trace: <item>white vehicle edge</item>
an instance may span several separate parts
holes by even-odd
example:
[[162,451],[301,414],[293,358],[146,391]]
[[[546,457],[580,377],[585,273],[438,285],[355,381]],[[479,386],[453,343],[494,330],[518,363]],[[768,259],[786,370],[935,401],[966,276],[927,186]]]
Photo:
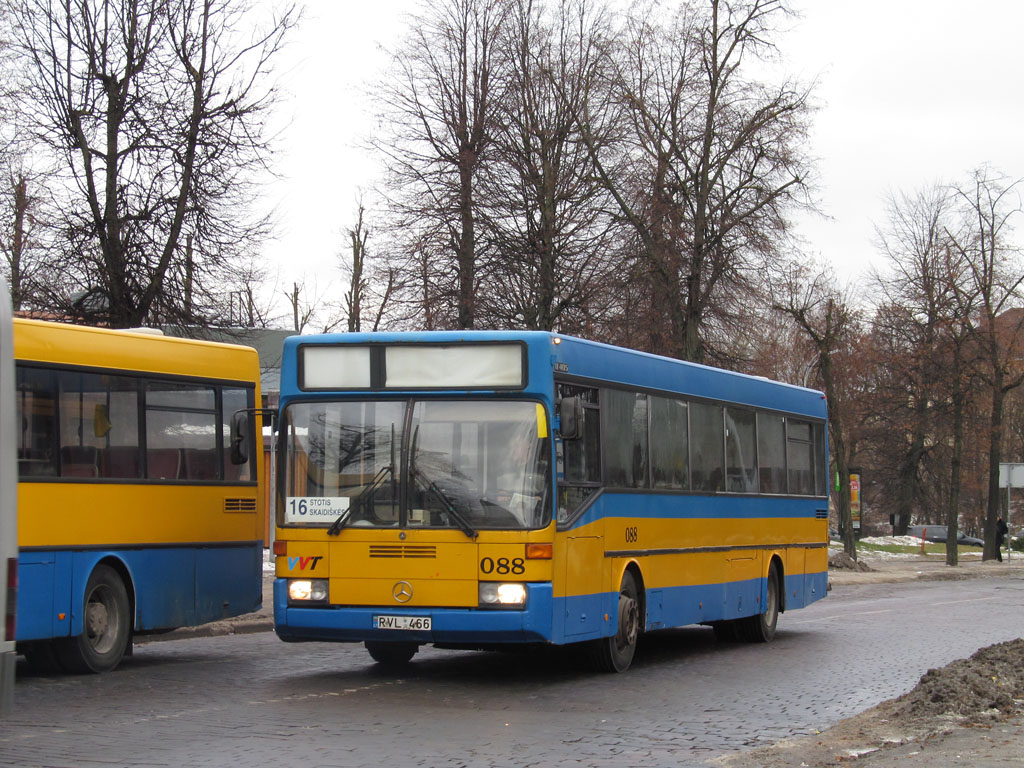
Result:
[[0,716],[9,712],[13,709],[15,673],[15,628],[18,549],[17,526],[17,492],[15,406],[12,318],[10,297],[6,282],[0,277],[0,490],[0,597],[0,614],[3,618],[3,624],[0,628]]

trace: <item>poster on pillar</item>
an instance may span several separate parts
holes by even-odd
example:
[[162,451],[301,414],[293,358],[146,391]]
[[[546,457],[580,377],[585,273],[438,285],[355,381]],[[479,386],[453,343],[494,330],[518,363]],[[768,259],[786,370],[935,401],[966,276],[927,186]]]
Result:
[[861,529],[861,476],[859,470],[850,472],[850,505],[852,526],[855,531]]

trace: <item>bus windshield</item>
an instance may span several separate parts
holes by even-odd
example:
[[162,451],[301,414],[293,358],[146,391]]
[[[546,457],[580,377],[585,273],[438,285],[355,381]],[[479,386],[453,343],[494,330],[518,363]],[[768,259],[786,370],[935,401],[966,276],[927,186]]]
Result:
[[550,453],[544,409],[536,402],[485,400],[451,401],[361,401],[293,403],[285,409],[286,469],[284,525],[328,525],[335,532],[342,527],[389,527],[458,528],[472,537],[477,529],[531,529],[545,526],[549,520]]

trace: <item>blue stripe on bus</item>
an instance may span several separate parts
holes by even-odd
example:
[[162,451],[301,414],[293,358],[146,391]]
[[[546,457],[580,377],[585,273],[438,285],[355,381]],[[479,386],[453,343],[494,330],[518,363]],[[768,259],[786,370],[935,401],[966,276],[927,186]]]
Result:
[[[611,636],[616,630],[618,592],[611,592],[553,598],[550,584],[529,584],[527,608],[522,611],[480,610],[465,608],[405,608],[397,606],[299,608],[287,606],[287,579],[276,579],[274,587],[275,630],[281,639],[294,641],[311,640],[351,642],[392,640],[421,643],[518,643],[547,642],[565,644]],[[646,590],[646,628],[652,630],[742,617],[759,613],[764,599],[766,579],[760,578],[727,583],[653,589]],[[823,596],[827,587],[827,572],[786,576],[786,610],[802,607]],[[430,632],[409,631],[386,632],[372,629],[374,615],[430,616],[433,628]]]
[[[760,613],[764,602],[766,579],[760,578],[727,583],[646,589],[646,629],[653,630],[735,619]],[[612,635],[616,630],[614,619],[617,615],[618,592],[591,594],[555,599],[556,617],[565,617],[560,627],[556,626],[552,642],[565,643],[596,639]],[[827,587],[827,572],[787,575],[785,580],[786,610],[801,608],[825,595]]]
[[[262,601],[262,544],[257,542],[248,547],[226,547],[87,550],[33,550],[19,553],[19,592],[16,640],[27,641],[79,635],[84,629],[83,604],[88,578],[98,563],[106,561],[127,573],[129,598],[135,593],[135,630],[152,630],[195,625],[258,610]],[[249,572],[252,576],[240,580],[236,574]]]
[[828,500],[809,497],[805,498],[758,496],[707,496],[692,494],[629,493],[605,490],[594,502],[569,528],[576,528],[604,518],[675,519],[750,519],[773,518],[814,518],[818,510],[827,508]]

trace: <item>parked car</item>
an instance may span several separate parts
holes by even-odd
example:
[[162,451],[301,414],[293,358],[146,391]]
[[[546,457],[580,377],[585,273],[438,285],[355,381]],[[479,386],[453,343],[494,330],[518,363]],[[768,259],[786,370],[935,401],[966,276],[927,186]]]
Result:
[[[944,525],[912,525],[908,527],[908,535],[914,536],[918,538],[922,538],[929,542],[940,543],[946,543],[948,536],[948,527]],[[976,546],[980,547],[984,546],[984,541],[979,538],[968,536],[958,529],[957,536],[957,545]]]

